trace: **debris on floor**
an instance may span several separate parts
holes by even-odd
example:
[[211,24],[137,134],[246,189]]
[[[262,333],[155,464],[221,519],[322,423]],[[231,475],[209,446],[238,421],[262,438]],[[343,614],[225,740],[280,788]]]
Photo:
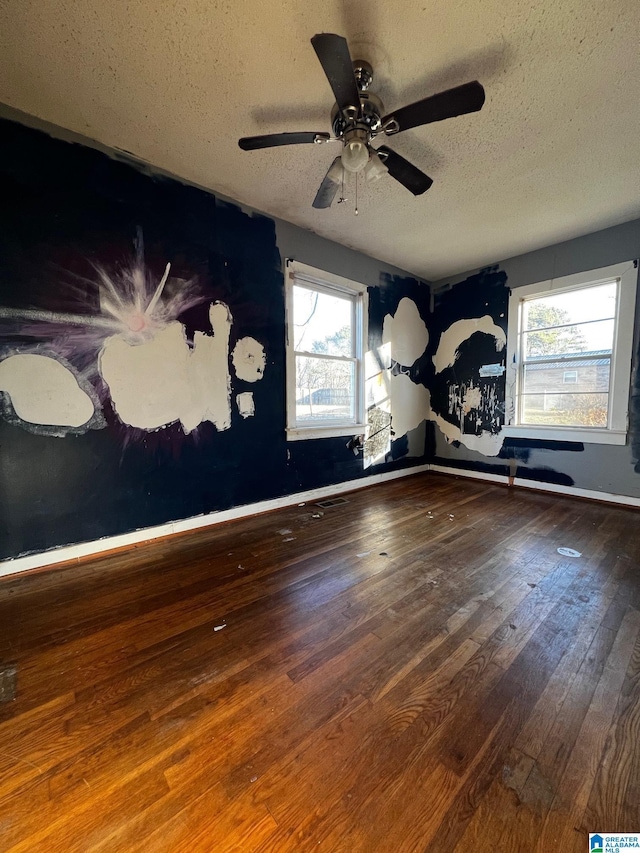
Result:
[[361,552],[356,554],[357,558],[361,558],[365,557],[371,553],[371,551],[364,551],[366,552]]
[[16,696],[17,678],[17,665],[13,664],[0,667],[0,703],[8,702],[14,700]]
[[226,622],[225,622],[222,624],[213,627],[214,632],[217,632],[227,627]]
[[282,541],[287,542],[295,541],[295,538],[297,537],[287,537]]
[[556,549],[560,555],[575,558],[581,557],[583,555],[579,551],[566,547],[560,547]]
[[311,518],[316,519],[322,518],[324,514],[322,513],[315,513],[311,515]]
[[384,551],[379,553],[379,556],[389,556],[388,552]]
[[284,536],[292,533],[292,530],[288,528],[282,528],[277,531],[278,535]]

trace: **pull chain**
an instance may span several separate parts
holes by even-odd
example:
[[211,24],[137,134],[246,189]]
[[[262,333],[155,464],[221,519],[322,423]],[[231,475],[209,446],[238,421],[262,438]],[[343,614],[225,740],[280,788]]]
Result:
[[345,171],[343,167],[341,177],[341,196],[338,200],[338,204],[343,203],[347,200],[345,197]]
[[355,214],[357,217],[358,213],[358,174],[356,171],[355,176]]

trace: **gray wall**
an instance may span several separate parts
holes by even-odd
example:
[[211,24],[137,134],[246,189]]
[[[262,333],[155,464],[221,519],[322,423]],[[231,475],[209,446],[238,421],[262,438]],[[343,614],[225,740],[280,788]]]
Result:
[[[552,483],[572,480],[575,487],[627,496],[640,497],[640,391],[638,384],[638,309],[637,307],[630,398],[630,431],[626,446],[585,444],[582,452],[568,452],[562,449],[539,449],[532,445],[526,459],[518,460],[521,475],[530,476],[526,471],[535,472],[531,478]],[[511,289],[549,279],[606,266],[640,257],[640,219],[499,262],[496,267],[506,274],[506,285]],[[488,458],[463,447],[447,444],[439,430],[435,428],[433,456],[442,464],[449,462],[457,467],[490,470],[502,473],[501,464],[506,466],[508,472],[513,473],[513,464],[509,465],[509,459]],[[474,278],[480,272],[476,270],[455,277],[435,282],[431,288],[436,295],[460,284]]]

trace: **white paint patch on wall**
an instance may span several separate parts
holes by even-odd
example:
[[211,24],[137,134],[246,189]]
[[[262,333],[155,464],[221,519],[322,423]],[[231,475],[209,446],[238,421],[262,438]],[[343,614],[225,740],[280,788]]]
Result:
[[404,366],[410,367],[423,355],[429,340],[427,328],[414,301],[404,296],[400,301],[394,316],[386,315],[384,319],[382,336],[383,344],[390,344],[390,354],[392,359]]
[[487,315],[480,318],[455,321],[442,335],[436,353],[433,358],[436,374],[454,364],[458,355],[459,346],[477,332],[482,332],[496,338],[496,351],[502,351],[506,345],[506,335],[503,329],[496,325],[491,316]]
[[438,427],[445,437],[449,442],[458,441],[470,450],[476,451],[486,456],[497,456],[501,450],[503,439],[500,435],[497,435],[484,431],[479,435],[467,434],[461,432],[460,428],[446,420],[438,414],[431,411],[429,417]]
[[232,315],[227,305],[217,301],[209,307],[209,318],[214,337],[199,331],[194,334],[194,345],[191,355],[190,371],[188,375],[188,382],[191,392],[193,417],[190,423],[183,422],[185,431],[189,432],[205,421],[211,421],[220,431],[228,429],[231,425],[231,383],[229,371],[229,341],[232,322]]
[[232,354],[232,360],[235,372],[239,379],[249,382],[255,382],[261,380],[264,374],[266,359],[264,348],[258,341],[251,337],[245,337],[237,341]]
[[9,394],[16,416],[29,423],[48,426],[53,425],[78,428],[84,425],[94,416],[95,411],[93,402],[87,393],[81,389],[72,371],[52,357],[26,353],[13,355],[0,362],[0,390]]
[[406,375],[401,373],[396,375],[389,375],[389,386],[392,421],[391,425],[394,432],[394,440],[398,439],[430,417],[430,393],[425,386],[415,383]]
[[484,365],[479,368],[479,376],[482,378],[493,377],[497,377],[502,376],[505,372],[505,366],[499,363],[494,364]]
[[188,345],[184,325],[174,320],[157,332],[152,339],[137,345],[130,344],[123,334],[114,335],[105,342],[99,361],[101,375],[108,385],[115,410],[123,422],[133,427],[152,431],[180,420],[185,432],[189,433],[205,420],[212,421],[219,430],[229,429],[231,422],[229,356],[229,341],[232,319],[228,306],[218,302],[210,306],[209,315],[213,336],[200,332],[195,332],[193,349]]
[[236,401],[239,413],[245,419],[254,415],[255,411],[254,397],[252,392],[244,392],[237,394]]

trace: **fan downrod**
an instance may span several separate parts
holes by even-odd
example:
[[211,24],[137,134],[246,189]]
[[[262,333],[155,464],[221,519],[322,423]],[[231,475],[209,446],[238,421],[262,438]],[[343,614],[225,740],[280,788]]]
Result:
[[353,60],[353,66],[354,74],[359,91],[364,92],[368,90],[373,80],[373,68],[366,60]]
[[355,60],[352,64],[357,85],[360,103],[341,111],[335,103],[331,114],[332,128],[336,137],[343,138],[347,132],[358,129],[366,132],[369,139],[380,131],[382,124],[381,117],[384,112],[384,105],[378,96],[368,90],[373,80],[373,67],[364,60]]

